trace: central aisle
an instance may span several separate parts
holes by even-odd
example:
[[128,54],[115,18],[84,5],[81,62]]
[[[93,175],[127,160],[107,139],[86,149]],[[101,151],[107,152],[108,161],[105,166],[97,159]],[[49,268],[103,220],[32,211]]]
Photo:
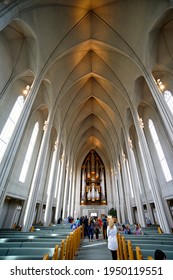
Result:
[[98,241],[94,239],[94,241],[89,241],[88,238],[83,239],[81,243],[81,245],[78,251],[77,252],[77,256],[75,256],[74,260],[112,260],[111,255],[111,253],[108,247],[107,241],[106,241],[100,237],[99,241]]

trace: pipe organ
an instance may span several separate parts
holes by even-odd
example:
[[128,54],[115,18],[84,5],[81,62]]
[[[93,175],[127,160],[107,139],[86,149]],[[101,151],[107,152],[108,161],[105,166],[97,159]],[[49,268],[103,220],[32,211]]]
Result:
[[81,171],[81,194],[80,201],[81,205],[90,205],[92,204],[103,205],[107,204],[106,193],[105,169],[102,160],[94,150],[91,150],[90,152],[85,159],[82,166]]

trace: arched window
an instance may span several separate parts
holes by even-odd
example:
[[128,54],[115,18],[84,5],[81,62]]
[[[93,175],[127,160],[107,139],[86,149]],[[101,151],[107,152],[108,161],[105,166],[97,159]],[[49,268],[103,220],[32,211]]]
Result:
[[173,97],[170,91],[166,90],[165,90],[163,94],[164,96],[164,98],[172,114],[173,114]]
[[25,157],[22,169],[20,174],[19,181],[23,183],[25,182],[26,177],[30,163],[32,156],[33,152],[37,137],[39,129],[39,123],[37,122],[34,127],[30,141],[28,147]]
[[18,97],[15,103],[7,120],[0,135],[0,162],[1,162],[8,144],[12,135],[13,132],[16,124],[22,111],[25,99],[24,96],[18,96]]
[[148,122],[148,123],[151,135],[156,148],[157,153],[159,158],[164,175],[167,182],[172,180],[172,177],[166,160],[160,143],[158,136],[156,131],[152,120],[150,118]]
[[165,101],[167,104],[172,114],[173,114],[173,97],[172,93],[168,90],[165,90],[165,86],[164,85],[160,79],[157,79],[156,82],[160,90],[163,94],[163,96],[165,100]]

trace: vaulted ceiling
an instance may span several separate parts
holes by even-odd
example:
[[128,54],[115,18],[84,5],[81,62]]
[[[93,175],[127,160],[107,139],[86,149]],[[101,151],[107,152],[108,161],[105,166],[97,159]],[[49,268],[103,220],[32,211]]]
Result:
[[[42,73],[42,83],[45,87],[49,106],[53,107],[60,121],[59,128],[64,136],[65,141],[77,158],[80,154],[84,156],[93,148],[107,160],[115,157],[118,149],[123,140],[122,134],[130,125],[129,111],[137,110],[138,103],[135,102],[140,96],[139,91],[140,87],[136,88],[136,82],[144,73],[144,69],[151,70],[158,58],[153,54],[157,48],[158,37],[157,32],[163,23],[159,19],[163,13],[162,9],[165,1],[129,0],[27,0],[23,1],[10,1],[16,5],[16,17],[6,29],[6,35],[10,41],[25,34],[27,38],[28,58],[28,68],[33,74]],[[13,34],[9,29],[9,26],[13,30]],[[153,42],[151,35],[153,31]],[[149,60],[152,55],[152,61]]]

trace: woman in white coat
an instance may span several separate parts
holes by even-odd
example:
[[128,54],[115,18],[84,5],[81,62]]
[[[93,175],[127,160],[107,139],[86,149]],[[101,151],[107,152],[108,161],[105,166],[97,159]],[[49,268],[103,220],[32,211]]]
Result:
[[108,224],[107,230],[108,244],[108,248],[111,252],[113,261],[114,260],[117,260],[117,251],[118,247],[117,236],[117,229],[112,218],[110,218]]

